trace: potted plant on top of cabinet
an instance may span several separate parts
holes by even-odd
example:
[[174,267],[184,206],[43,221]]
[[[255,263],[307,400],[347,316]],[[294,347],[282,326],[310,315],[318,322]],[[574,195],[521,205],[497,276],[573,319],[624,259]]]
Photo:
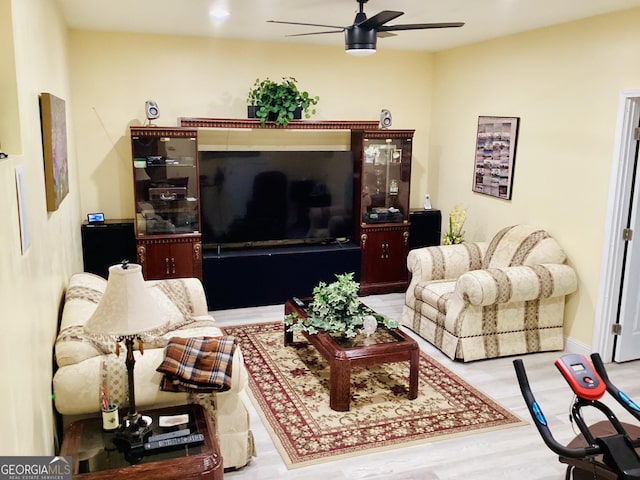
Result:
[[262,80],[256,79],[247,96],[248,112],[250,118],[259,118],[261,125],[265,125],[268,119],[279,126],[286,126],[293,118],[300,118],[303,111],[306,119],[317,112],[312,106],[318,104],[319,96],[312,96],[306,91],[298,90],[297,81],[294,77],[283,77],[282,82],[276,82],[267,78]]

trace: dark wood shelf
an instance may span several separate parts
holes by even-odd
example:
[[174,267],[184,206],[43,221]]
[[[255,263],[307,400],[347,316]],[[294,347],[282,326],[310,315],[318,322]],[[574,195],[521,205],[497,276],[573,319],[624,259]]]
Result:
[[164,136],[171,137],[188,138],[197,136],[197,129],[193,128],[172,127],[151,125],[149,126],[134,126],[130,127],[131,136],[146,137],[157,137]]
[[374,130],[379,128],[379,121],[361,120],[363,121],[347,120],[328,120],[320,121],[298,120],[293,120],[286,126],[279,126],[272,122],[267,122],[263,127],[258,119],[240,119],[218,118],[194,117],[179,117],[179,125],[182,127],[225,128],[254,128],[277,129],[295,129],[318,130]]

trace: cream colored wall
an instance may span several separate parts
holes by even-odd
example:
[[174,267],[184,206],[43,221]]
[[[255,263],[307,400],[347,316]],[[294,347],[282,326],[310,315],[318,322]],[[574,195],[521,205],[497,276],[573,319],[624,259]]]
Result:
[[11,5],[11,0],[0,0],[0,58],[2,58],[2,70],[0,77],[0,152],[16,154],[21,153],[20,131],[18,124],[19,116],[17,102],[17,84],[15,72],[15,65],[12,22]]
[[[565,334],[584,345],[591,345],[599,282],[601,257],[619,92],[640,87],[640,64],[636,60],[640,34],[640,8],[452,50],[436,55],[431,138],[426,176],[434,204],[446,214],[457,202],[468,208],[466,236],[470,240],[486,239],[503,226],[522,222],[537,225],[548,230],[568,253],[570,264],[577,269],[580,289],[568,299]],[[516,159],[512,201],[507,201],[472,193],[475,130],[479,115],[517,116],[521,119]]]
[[[315,119],[378,119],[381,108],[391,109],[394,128],[416,128],[415,156],[426,158],[428,141],[431,86],[431,55],[417,52],[397,52],[381,49],[373,57],[353,58],[345,54],[337,41],[336,47],[312,47],[174,36],[122,34],[72,31],[70,35],[71,80],[74,99],[75,136],[77,141],[83,213],[100,210],[113,219],[133,217],[132,179],[128,126],[145,124],[144,101],[153,98],[158,104],[161,115],[155,123],[161,125],[177,125],[178,117],[213,117],[246,118],[246,94],[256,78],[294,76],[302,89],[320,97]],[[416,199],[424,195],[426,185],[417,184],[412,193]]]
[[[9,27],[15,61],[14,81],[17,87],[8,99],[18,107],[15,111],[16,133],[9,142],[19,145],[10,153],[23,152],[0,161],[0,197],[2,225],[0,229],[0,303],[2,310],[0,325],[0,377],[3,383],[3,393],[0,397],[2,432],[0,439],[0,455],[49,455],[54,453],[54,419],[51,399],[52,349],[56,334],[59,308],[65,285],[71,273],[82,270],[80,236],[79,191],[77,183],[73,130],[68,131],[70,192],[56,212],[48,213],[46,208],[38,97],[41,92],[50,92],[63,99],[70,100],[67,69],[67,32],[53,2],[38,0],[0,0],[0,12],[12,12],[12,21],[2,20],[3,29]],[[32,236],[31,247],[21,254],[15,174],[16,166],[23,166],[25,171],[29,222]],[[6,32],[2,32],[0,51],[6,51]],[[71,105],[67,100],[67,123],[72,124]],[[13,66],[7,65],[2,74],[12,74]]]

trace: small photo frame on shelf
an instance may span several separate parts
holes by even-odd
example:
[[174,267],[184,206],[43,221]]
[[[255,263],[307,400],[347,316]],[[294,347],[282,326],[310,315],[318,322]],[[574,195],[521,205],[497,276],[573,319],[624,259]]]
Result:
[[90,225],[100,224],[104,224],[105,222],[105,217],[103,212],[93,212],[95,213],[91,213],[87,214],[87,223]]
[[391,154],[391,163],[401,163],[402,159],[402,150],[395,147]]
[[510,200],[512,196],[513,175],[519,124],[519,117],[479,116],[475,149],[473,191],[503,199]]

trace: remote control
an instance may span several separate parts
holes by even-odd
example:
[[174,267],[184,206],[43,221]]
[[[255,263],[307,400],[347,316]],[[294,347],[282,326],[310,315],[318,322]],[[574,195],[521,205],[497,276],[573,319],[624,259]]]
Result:
[[294,296],[292,299],[295,304],[300,307],[304,307],[305,305],[305,303],[299,298]]
[[192,432],[188,428],[186,429],[177,430],[165,433],[153,435],[148,438],[147,442],[151,443],[167,439],[172,438],[180,437],[188,435]]
[[191,434],[186,436],[170,438],[153,442],[148,442],[144,444],[144,449],[148,451],[148,450],[152,450],[189,444],[202,442],[204,439],[204,435],[199,433],[195,434]]

